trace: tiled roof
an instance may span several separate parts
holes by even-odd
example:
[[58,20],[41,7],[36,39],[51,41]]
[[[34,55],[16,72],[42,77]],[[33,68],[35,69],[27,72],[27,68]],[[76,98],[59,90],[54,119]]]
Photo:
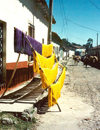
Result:
[[97,46],[99,47],[96,46],[92,48],[93,50],[99,48],[100,50],[100,45]]
[[[35,0],[37,4],[39,7],[39,9],[40,7],[43,12],[45,18],[49,21],[49,9],[47,4],[45,0]],[[53,24],[55,24],[56,23],[55,18],[54,20],[54,16],[52,20]]]
[[85,47],[81,46],[73,45],[73,47],[75,47],[77,49],[83,49]]

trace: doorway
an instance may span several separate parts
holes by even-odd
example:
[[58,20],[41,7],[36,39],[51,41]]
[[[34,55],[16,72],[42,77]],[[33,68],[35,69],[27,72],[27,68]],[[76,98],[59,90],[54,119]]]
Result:
[[7,82],[6,81],[6,23],[4,23],[0,21],[0,84]]

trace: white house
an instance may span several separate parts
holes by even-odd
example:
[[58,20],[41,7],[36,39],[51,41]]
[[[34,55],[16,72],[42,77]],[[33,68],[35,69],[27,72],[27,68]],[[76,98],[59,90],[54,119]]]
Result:
[[[17,54],[14,50],[14,28],[17,28],[22,31],[28,35],[29,35],[41,43],[47,43],[48,25],[48,18],[49,14],[48,11],[48,7],[45,1],[46,0],[0,0],[0,93],[2,88],[5,88],[2,86],[6,86],[9,81],[14,68],[15,67],[18,56],[18,52]],[[29,79],[33,76],[32,70],[33,70],[32,66],[29,66],[28,62],[29,56],[21,53],[17,68],[15,77],[14,78],[11,86],[14,86],[19,83]],[[55,23],[55,21],[53,18],[53,23]],[[21,78],[20,76],[21,74]]]
[[55,56],[56,54],[57,59],[59,59],[60,53],[60,45],[56,44],[57,43],[52,42],[54,50]]
[[74,54],[75,56],[75,51],[71,50],[69,50],[69,57],[73,57]]

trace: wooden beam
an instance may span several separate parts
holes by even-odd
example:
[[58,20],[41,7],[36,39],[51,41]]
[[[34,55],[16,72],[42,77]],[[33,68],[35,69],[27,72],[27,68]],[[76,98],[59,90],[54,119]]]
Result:
[[51,30],[52,26],[52,14],[53,4],[53,0],[50,0],[49,3],[49,22],[48,35],[48,39],[47,43],[50,44],[52,40],[52,34]]

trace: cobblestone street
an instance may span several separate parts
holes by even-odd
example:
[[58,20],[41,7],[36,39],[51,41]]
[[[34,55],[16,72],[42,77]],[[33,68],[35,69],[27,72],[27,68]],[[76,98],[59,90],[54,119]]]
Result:
[[61,96],[61,97],[58,101],[59,104],[61,108],[62,112],[57,112],[57,110],[58,110],[56,105],[49,109],[49,110],[50,111],[43,115],[38,115],[39,122],[38,123],[37,130],[80,130],[100,130],[100,87],[100,70],[93,68],[89,66],[86,68],[81,61],[78,65],[74,65],[74,63],[72,59],[68,59],[70,60],[67,63],[67,66],[66,63],[66,62],[63,62],[66,66],[67,68],[66,77],[64,85],[62,89]]

